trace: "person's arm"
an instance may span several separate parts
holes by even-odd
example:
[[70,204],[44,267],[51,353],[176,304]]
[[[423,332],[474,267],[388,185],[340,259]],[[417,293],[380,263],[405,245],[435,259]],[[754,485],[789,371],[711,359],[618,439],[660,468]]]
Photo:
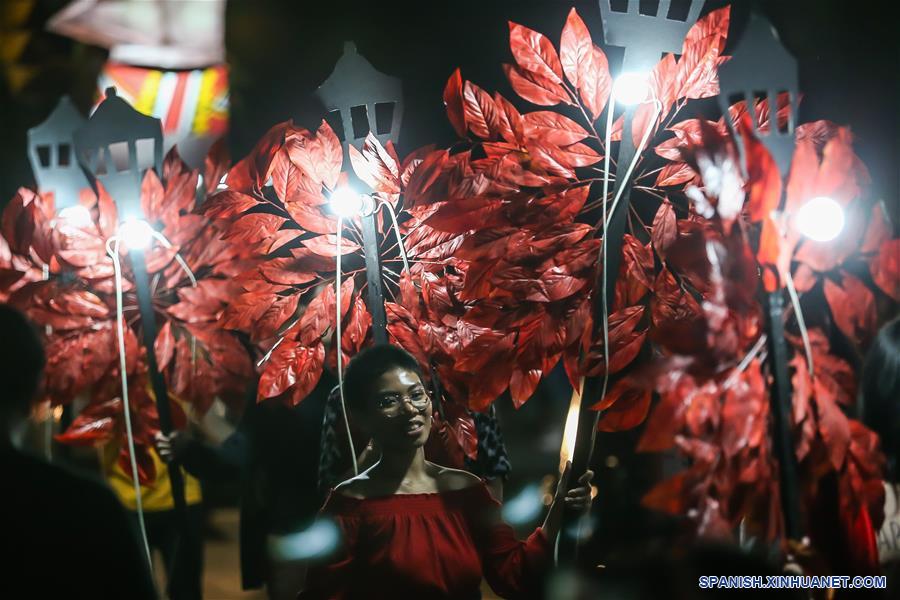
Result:
[[210,446],[194,438],[188,431],[174,431],[168,436],[160,432],[156,436],[157,451],[164,462],[177,461],[192,475],[205,480],[228,481],[238,477],[247,459],[247,441],[244,433],[238,429],[218,447]]
[[591,471],[586,472],[579,481],[581,485],[570,490],[566,488],[571,466],[569,462],[558,485],[554,501],[543,525],[523,541],[517,539],[512,528],[501,519],[500,504],[493,498],[483,499],[474,518],[476,535],[475,539],[483,564],[485,578],[495,592],[504,597],[512,598],[535,595],[540,588],[542,576],[551,565],[553,544],[559,531],[563,509],[586,511],[590,505],[590,481],[593,475]]

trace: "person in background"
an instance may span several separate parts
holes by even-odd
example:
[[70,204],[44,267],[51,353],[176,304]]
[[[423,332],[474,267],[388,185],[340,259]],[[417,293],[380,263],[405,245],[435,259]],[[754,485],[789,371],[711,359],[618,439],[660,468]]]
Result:
[[540,597],[544,575],[552,563],[552,544],[559,530],[563,506],[582,512],[590,507],[590,481],[593,475],[589,470],[570,491],[567,486],[570,463],[562,476],[545,522],[525,542],[517,540],[511,528],[500,519],[500,506],[481,479],[467,472],[441,466],[425,460],[424,446],[432,430],[432,403],[415,358],[397,346],[377,345],[363,350],[349,362],[344,379],[344,395],[354,419],[372,439],[380,460],[359,475],[334,488],[321,513],[336,522],[343,538],[340,549],[325,564],[311,565],[301,598],[479,598],[482,577],[503,597]]
[[879,560],[885,573],[889,576],[888,588],[900,584],[900,463],[900,375],[900,316],[882,326],[869,349],[864,363],[861,381],[861,409],[863,422],[879,436],[887,461],[887,471],[885,485],[884,521],[877,535]]
[[31,405],[39,390],[45,361],[45,355],[38,335],[23,315],[5,304],[0,304],[0,377],[4,383],[0,404],[0,453],[5,477],[0,502],[1,551],[3,558],[3,579],[0,583],[0,596],[7,598],[49,598],[88,597],[96,599],[118,599],[149,600],[157,598],[148,566],[148,558],[139,545],[135,530],[115,496],[102,484],[23,453],[18,447],[20,435],[28,418]]
[[[155,477],[151,482],[141,485],[142,508],[149,546],[161,552],[166,575],[166,590],[171,600],[197,600],[202,598],[203,548],[203,521],[202,494],[200,482],[182,467],[186,508],[186,520],[182,523],[176,511],[168,469],[156,448],[151,447],[147,449],[154,466]],[[135,486],[130,472],[125,471],[118,460],[120,449],[117,443],[110,443],[99,449],[101,469],[106,480],[136,524],[138,518]]]
[[242,586],[246,590],[265,587],[270,599],[294,598],[303,578],[294,564],[283,562],[268,552],[269,537],[287,535],[307,529],[322,504],[316,491],[320,427],[326,398],[335,381],[326,371],[315,389],[297,406],[288,406],[278,399],[257,403],[255,384],[249,392],[247,407],[237,427],[232,426],[228,436],[210,435],[210,424],[206,418],[200,428],[207,442],[185,431],[178,431],[169,436],[159,434],[156,447],[164,460],[176,459],[190,473],[201,480],[213,482],[241,481],[240,516],[240,555]]

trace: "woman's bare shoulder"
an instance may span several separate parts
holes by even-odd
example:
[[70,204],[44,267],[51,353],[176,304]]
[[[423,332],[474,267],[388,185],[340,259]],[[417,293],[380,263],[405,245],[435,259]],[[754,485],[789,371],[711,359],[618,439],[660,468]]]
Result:
[[333,493],[339,495],[357,499],[365,499],[370,495],[371,485],[371,479],[367,471],[362,473],[337,485],[334,489]]
[[475,475],[466,471],[445,467],[438,465],[433,465],[435,472],[435,478],[440,491],[453,491],[475,487],[481,485],[482,481]]

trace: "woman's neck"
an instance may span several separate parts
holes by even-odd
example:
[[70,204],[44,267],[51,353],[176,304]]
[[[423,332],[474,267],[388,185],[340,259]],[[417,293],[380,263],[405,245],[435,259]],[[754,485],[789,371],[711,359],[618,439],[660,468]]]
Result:
[[424,454],[424,449],[421,447],[408,450],[382,450],[381,459],[373,469],[374,473],[380,479],[394,483],[399,487],[406,482],[420,482],[427,478],[427,465]]

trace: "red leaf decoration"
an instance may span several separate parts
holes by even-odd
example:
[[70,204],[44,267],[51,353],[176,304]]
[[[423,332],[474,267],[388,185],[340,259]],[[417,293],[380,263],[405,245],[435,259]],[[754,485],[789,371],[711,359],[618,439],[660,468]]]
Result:
[[842,285],[835,284],[830,279],[826,279],[824,286],[824,293],[836,323],[841,332],[849,339],[861,346],[874,335],[877,323],[877,319],[874,294],[858,279],[848,273],[844,273]]
[[678,235],[674,210],[670,202],[664,201],[660,206],[654,218],[652,226],[652,241],[653,245],[660,257],[664,259],[668,248],[674,243]]
[[[644,421],[649,411],[651,396],[651,392],[634,386],[632,382],[627,379],[618,381],[608,393],[606,398],[597,405],[597,410],[605,410],[598,423],[598,430],[606,432],[623,431],[634,428]],[[604,408],[599,408],[601,404]]]
[[895,239],[884,242],[881,246],[878,254],[869,265],[873,281],[882,291],[896,301],[900,303],[900,239]]
[[454,129],[459,137],[465,137],[467,129],[464,113],[462,94],[462,88],[463,84],[460,70],[456,69],[448,80],[443,93],[443,99],[447,112],[448,117]]
[[512,87],[519,96],[528,101],[541,106],[552,106],[562,103],[568,103],[569,99],[565,90],[559,83],[536,74],[527,71],[516,65],[507,65],[502,66],[506,75]]
[[509,22],[510,34],[510,47],[514,58],[519,66],[526,71],[558,84],[562,84],[562,69],[559,57],[552,43],[542,34],[521,25]]

